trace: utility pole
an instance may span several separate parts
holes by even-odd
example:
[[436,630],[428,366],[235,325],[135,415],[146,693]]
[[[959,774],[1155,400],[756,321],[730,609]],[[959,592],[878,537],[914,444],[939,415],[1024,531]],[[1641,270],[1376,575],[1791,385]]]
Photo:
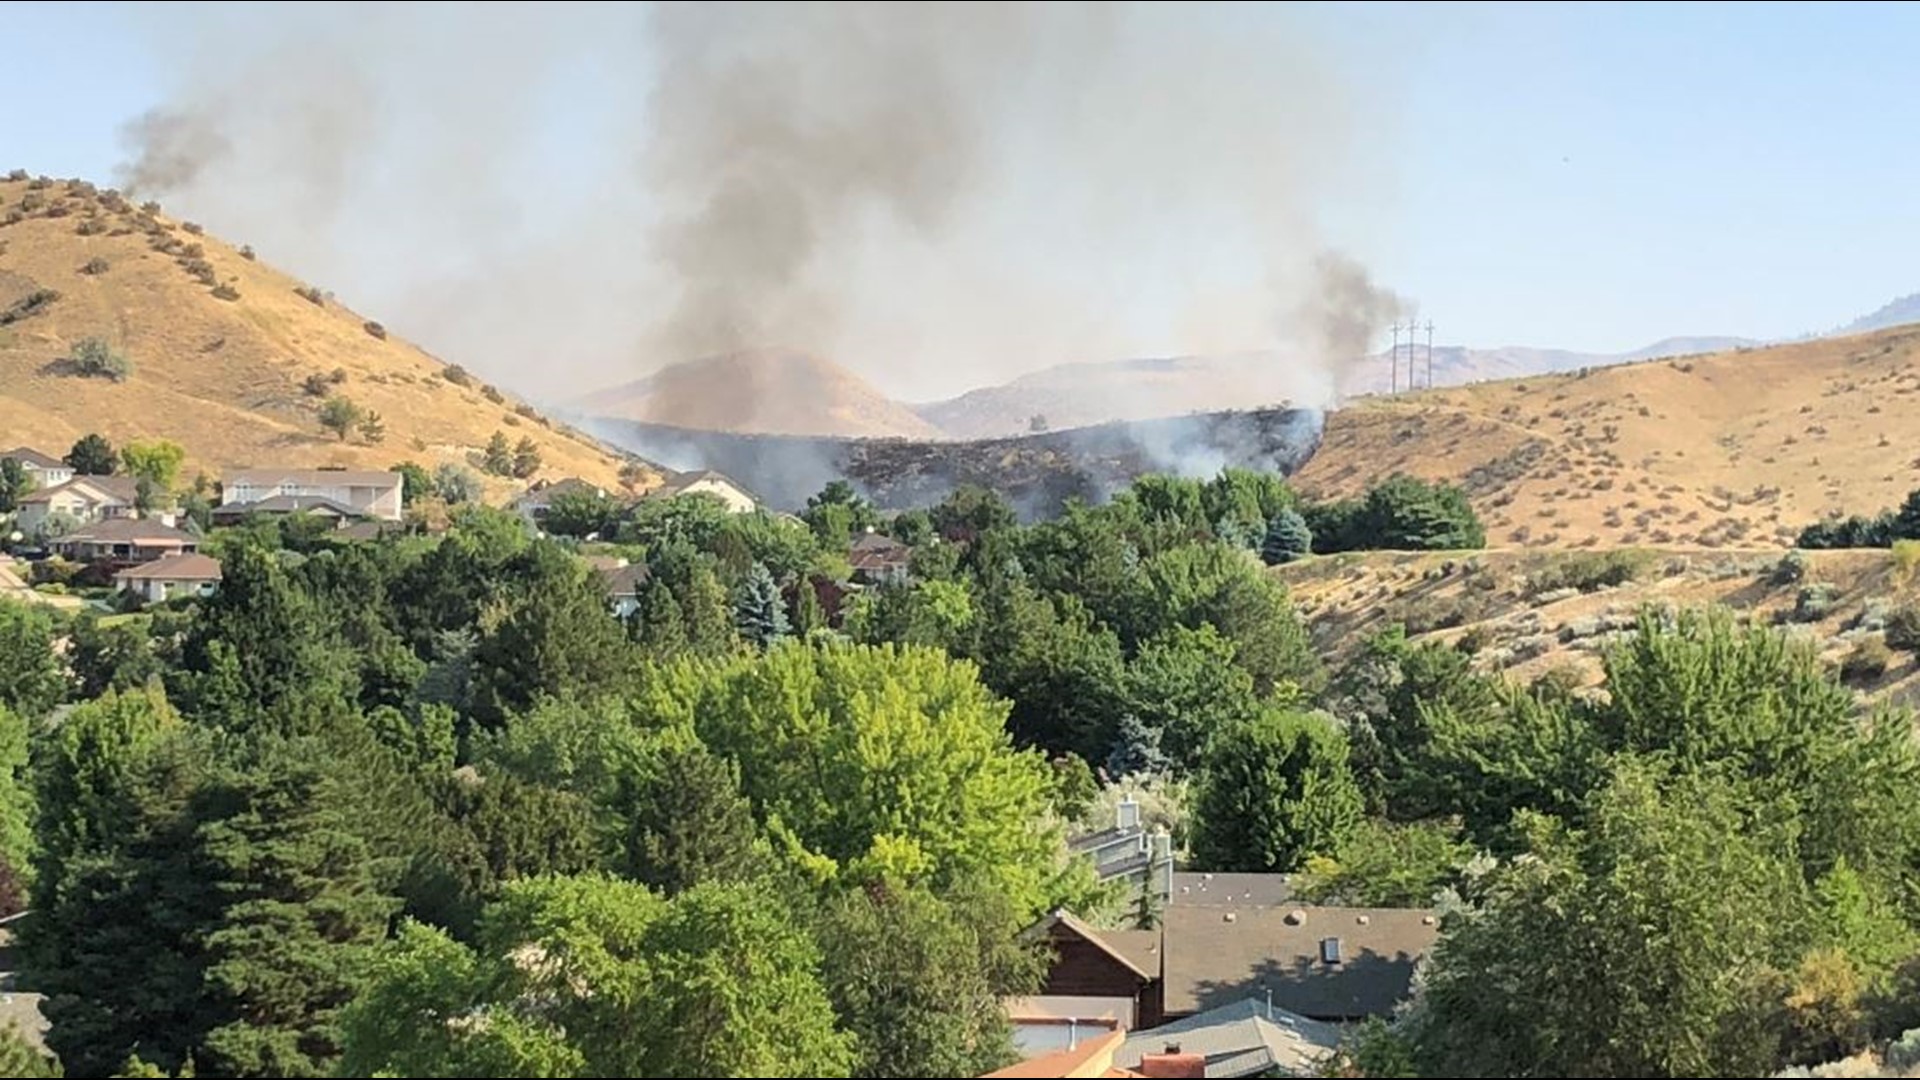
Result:
[[1431,389],[1433,385],[1433,339],[1434,325],[1429,318],[1425,327],[1427,337],[1426,344],[1426,360],[1427,388]]
[[1390,394],[1398,392],[1397,376],[1398,372],[1398,356],[1400,325],[1397,321],[1391,325],[1392,343],[1390,347]]

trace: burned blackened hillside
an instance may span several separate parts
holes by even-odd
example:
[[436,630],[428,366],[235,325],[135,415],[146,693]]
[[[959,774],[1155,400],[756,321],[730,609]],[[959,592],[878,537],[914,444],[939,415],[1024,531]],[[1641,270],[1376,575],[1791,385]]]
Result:
[[776,508],[794,510],[833,479],[846,479],[883,509],[904,509],[932,504],[962,485],[977,484],[1001,492],[1029,519],[1056,514],[1070,498],[1098,503],[1139,475],[1158,471],[1207,477],[1228,466],[1292,473],[1304,464],[1318,446],[1323,416],[1318,410],[1260,409],[1117,423],[1016,437],[969,441],[855,439],[722,433],[629,421],[584,419],[581,425],[624,449],[677,469],[712,468],[734,477]]

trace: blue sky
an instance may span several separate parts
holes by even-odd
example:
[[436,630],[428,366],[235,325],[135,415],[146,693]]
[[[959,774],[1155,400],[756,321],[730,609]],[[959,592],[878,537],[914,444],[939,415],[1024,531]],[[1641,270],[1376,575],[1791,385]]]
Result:
[[[1920,284],[1920,139],[1912,138],[1914,102],[1920,102],[1920,8],[1869,4],[1508,5],[1311,5],[1285,14],[1319,28],[1328,57],[1359,100],[1348,181],[1318,195],[1312,213],[1325,236],[1368,262],[1378,279],[1417,301],[1444,341],[1624,351],[1671,334],[1786,336],[1834,326]],[[118,128],[195,76],[191,33],[168,22],[192,23],[192,12],[98,4],[21,5],[7,12],[16,61],[0,69],[2,167],[108,179],[122,154]],[[407,273],[391,251],[368,251],[360,264],[345,240],[324,265],[331,285],[350,293],[362,275],[376,294]],[[604,163],[594,125],[574,108],[539,139],[541,154]],[[1222,16],[1257,21],[1276,16],[1252,8]]]

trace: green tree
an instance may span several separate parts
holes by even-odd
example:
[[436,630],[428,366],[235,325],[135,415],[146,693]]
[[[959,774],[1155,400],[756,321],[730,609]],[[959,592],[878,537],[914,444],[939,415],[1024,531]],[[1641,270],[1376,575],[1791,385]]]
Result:
[[451,506],[478,502],[484,493],[484,484],[481,478],[465,467],[447,461],[438,466],[434,472],[432,490],[443,500]]
[[80,375],[92,377],[103,377],[115,382],[122,382],[131,375],[133,368],[131,361],[121,352],[100,337],[86,337],[74,344],[71,360]]
[[639,608],[632,617],[630,629],[632,636],[655,660],[678,656],[686,650],[687,644],[682,609],[666,582],[655,579],[647,584],[641,592]]
[[531,436],[522,436],[513,449],[511,464],[511,476],[522,479],[530,478],[540,470],[542,460],[538,445]]
[[366,415],[361,407],[342,395],[335,395],[327,399],[318,411],[318,421],[323,428],[333,432],[343,442],[355,427]]
[[738,642],[732,608],[726,592],[710,565],[702,561],[695,564],[689,573],[686,587],[679,595],[685,644],[691,654],[701,656],[721,656],[733,652]]
[[443,789],[442,804],[451,818],[473,837],[486,863],[488,881],[497,883],[552,874],[577,874],[595,869],[600,861],[595,807],[585,795],[522,778],[504,770],[491,769],[477,773],[461,772],[439,786]]
[[829,625],[827,616],[820,602],[816,586],[809,576],[802,574],[794,583],[791,607],[790,622],[794,635],[805,640],[815,631],[826,629]]
[[8,707],[30,719],[43,717],[66,696],[66,674],[54,647],[55,629],[53,619],[44,608],[0,598],[0,706]]
[[149,484],[158,492],[170,494],[177,485],[180,471],[185,459],[185,450],[178,444],[165,439],[134,440],[122,447],[120,452],[123,469],[126,475]]
[[1191,846],[1197,865],[1214,871],[1291,872],[1301,869],[1310,856],[1336,853],[1361,817],[1361,798],[1349,771],[1345,741],[1331,725],[1315,717],[1270,710],[1251,720],[1219,734],[1208,748],[1196,795]]
[[33,479],[16,458],[0,458],[0,514],[10,513],[16,510],[20,500],[32,492],[35,485]]
[[55,1078],[64,1075],[58,1062],[44,1053],[28,1040],[15,1024],[0,1029],[0,1071],[9,1077],[26,1078]]
[[241,545],[226,552],[220,589],[202,605],[182,648],[194,714],[198,720],[238,729],[266,722],[288,729],[309,725],[319,716],[336,715],[359,697],[358,658],[345,648],[323,612],[270,553],[251,545]]
[[206,786],[196,799],[197,837],[204,867],[223,905],[216,927],[204,936],[206,995],[212,1008],[227,1019],[207,1032],[197,1059],[199,1066],[222,1076],[328,1076],[339,1053],[338,1013],[358,989],[363,956],[385,936],[387,920],[398,904],[378,889],[368,848],[353,823],[365,809],[339,775],[340,762],[326,745],[311,738],[284,740],[267,735]]
[[497,599],[505,613],[493,626],[483,628],[473,658],[476,718],[489,726],[503,722],[507,714],[528,708],[542,696],[589,696],[622,686],[632,672],[634,656],[621,625],[607,614],[604,592],[586,565],[554,543],[542,540],[506,562]]
[[1890,531],[1892,539],[1920,539],[1920,488],[1909,492],[1894,514]]
[[432,475],[423,467],[413,461],[398,462],[389,469],[402,477],[401,497],[403,506],[410,506],[417,500],[436,491]]
[[983,604],[984,625],[981,635],[981,677],[996,692],[1012,701],[1009,726],[1017,742],[1055,752],[1073,752],[1089,760],[1102,761],[1113,745],[1121,716],[1126,712],[1124,661],[1118,637],[1110,630],[1097,627],[1087,609],[1073,596],[1060,597],[1057,603],[1039,595],[1024,583],[1018,582],[989,593]]
[[1294,894],[1305,902],[1355,907],[1423,907],[1434,903],[1437,892],[1468,862],[1473,848],[1454,837],[1454,830],[1442,824],[1425,822],[1402,825],[1364,817],[1331,855],[1309,856],[1301,873],[1294,878]]
[[1255,559],[1219,544],[1188,544],[1161,552],[1143,563],[1147,593],[1154,601],[1140,616],[1133,638],[1142,641],[1176,625],[1192,628],[1211,626],[1235,645],[1234,660],[1253,677],[1257,693],[1268,695],[1287,685],[1310,692],[1320,687],[1325,678],[1309,637],[1283,585],[1262,572]]
[[820,492],[808,498],[806,507],[801,516],[823,543],[836,548],[844,548],[851,536],[878,525],[878,513],[869,501],[859,496],[850,483],[844,480],[833,480]]
[[161,676],[164,666],[153,647],[146,618],[104,626],[97,615],[87,611],[75,622],[69,642],[69,658],[78,686],[77,697],[90,700],[112,690],[122,691],[136,689]]
[[1161,729],[1150,726],[1130,712],[1122,715],[1116,729],[1115,741],[1104,763],[1105,772],[1110,779],[1116,780],[1142,773],[1157,774],[1165,770],[1168,762],[1161,746]]
[[1778,1067],[1781,1033],[1768,992],[1771,968],[1795,961],[1792,938],[1805,917],[1802,887],[1777,826],[1747,824],[1736,793],[1722,780],[1680,775],[1625,761],[1613,779],[1591,796],[1580,828],[1568,829],[1535,819],[1528,848],[1531,858],[1506,864],[1473,884],[1470,910],[1450,918],[1433,955],[1415,1039],[1423,1075],[1549,1075],[1672,1076],[1768,1075]]
[[873,887],[846,891],[825,903],[817,936],[824,949],[823,976],[843,1029],[853,1035],[857,1062],[852,1075],[863,1077],[962,1077],[983,1075],[1015,1060],[1004,998],[1030,994],[1038,990],[1042,968],[1038,954],[1017,942],[1016,914],[992,896],[964,889],[948,899],[921,890],[878,883]]
[[1235,645],[1205,623],[1197,629],[1177,626],[1146,641],[1126,669],[1125,690],[1129,712],[1160,733],[1160,744],[1174,768],[1184,772],[1197,770],[1211,734],[1251,718],[1260,707],[1251,675],[1235,664]]
[[729,883],[751,878],[761,861],[755,846],[758,830],[749,804],[740,792],[738,767],[695,742],[688,746],[661,746],[638,767],[622,771],[615,783],[611,815],[620,830],[611,866],[616,872],[674,896],[704,882]]
[[557,536],[611,538],[625,510],[618,500],[597,491],[565,491],[553,499],[541,521],[543,530]]
[[484,472],[497,476],[511,476],[514,468],[513,448],[504,432],[496,430],[490,438],[483,451],[480,464]]
[[97,433],[90,433],[75,442],[63,460],[79,475],[107,476],[115,473],[119,458],[109,441]]
[[[10,884],[24,880],[31,869],[34,841],[35,792],[33,779],[29,772],[29,724],[23,716],[0,704],[0,859]],[[13,907],[5,915],[16,914],[27,898],[17,894],[16,886],[11,897],[0,891],[0,906]]]
[[1011,505],[998,493],[979,486],[966,485],[957,489],[930,510],[931,523],[936,533],[948,541],[971,542],[997,529],[1009,528],[1016,524],[1017,517]]
[[763,651],[788,634],[789,626],[786,613],[778,587],[764,564],[754,563],[734,602],[734,620],[737,631],[742,639]]
[[356,430],[362,440],[369,444],[383,442],[386,432],[383,419],[377,411],[369,408],[364,410],[356,425]]
[[1261,545],[1261,558],[1268,566],[1290,562],[1311,553],[1313,537],[1304,518],[1289,506],[1277,513],[1266,528]]
[[965,878],[999,889],[1022,913],[1036,913],[1063,898],[1057,830],[1041,826],[1052,786],[1050,770],[1040,754],[1013,751],[1005,728],[1006,705],[991,698],[970,668],[932,650],[882,646],[774,650],[708,673],[689,710],[705,744],[737,761],[743,789],[764,821],[773,822],[799,846],[841,868],[879,867],[938,887]]

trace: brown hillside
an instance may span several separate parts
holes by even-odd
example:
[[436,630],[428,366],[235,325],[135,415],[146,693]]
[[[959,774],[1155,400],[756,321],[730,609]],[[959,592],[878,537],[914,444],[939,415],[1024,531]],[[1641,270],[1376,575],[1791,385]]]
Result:
[[940,429],[886,396],[857,375],[825,359],[796,351],[767,349],[746,351],[672,365],[640,380],[594,393],[573,404],[588,415],[705,430],[740,433],[848,437],[938,438]]
[[[1602,650],[1632,627],[1643,607],[1682,610],[1717,606],[1758,624],[1778,626],[1805,641],[1837,668],[1856,658],[1846,680],[1862,697],[1899,705],[1920,705],[1920,657],[1887,646],[1884,627],[1891,612],[1920,602],[1920,567],[1887,550],[1818,551],[1799,554],[1799,575],[1780,573],[1783,551],[1765,548],[1690,548],[1631,549],[1609,554],[1635,568],[1625,581],[1582,592],[1575,584],[1600,553],[1514,549],[1426,553],[1371,552],[1309,558],[1271,571],[1286,584],[1309,624],[1318,650],[1332,663],[1345,662],[1372,635],[1401,624],[1416,639],[1449,642],[1473,649],[1476,667],[1528,681],[1554,669],[1570,669],[1588,686],[1600,682]],[[1860,669],[1856,654],[1880,652],[1886,667]]]
[[1711,547],[1790,544],[1800,528],[1829,514],[1880,512],[1920,483],[1920,325],[1877,333],[1461,387],[1356,403],[1331,414],[1322,447],[1296,479],[1302,489],[1320,496],[1351,494],[1395,470],[1462,483],[1486,522],[1490,543],[1536,546],[1671,544]]
[[[77,182],[0,181],[0,320],[39,290],[54,290],[59,298],[0,327],[0,443],[35,445],[57,455],[92,430],[117,443],[140,437],[169,437],[187,448],[189,475],[247,465],[386,467],[409,458],[426,466],[469,460],[497,430],[515,442],[528,435],[539,445],[545,476],[577,475],[613,485],[622,462],[614,453],[537,415],[531,408],[474,379],[459,386],[446,375],[465,376],[394,335],[376,336],[364,317],[313,291],[319,305],[297,293],[306,284],[198,230]],[[307,379],[339,373],[345,378],[324,388],[381,414],[385,439],[371,446],[357,436],[344,443],[318,425],[322,397],[307,391]],[[72,374],[69,360],[77,342],[102,337],[132,362],[132,375],[122,383]]]

